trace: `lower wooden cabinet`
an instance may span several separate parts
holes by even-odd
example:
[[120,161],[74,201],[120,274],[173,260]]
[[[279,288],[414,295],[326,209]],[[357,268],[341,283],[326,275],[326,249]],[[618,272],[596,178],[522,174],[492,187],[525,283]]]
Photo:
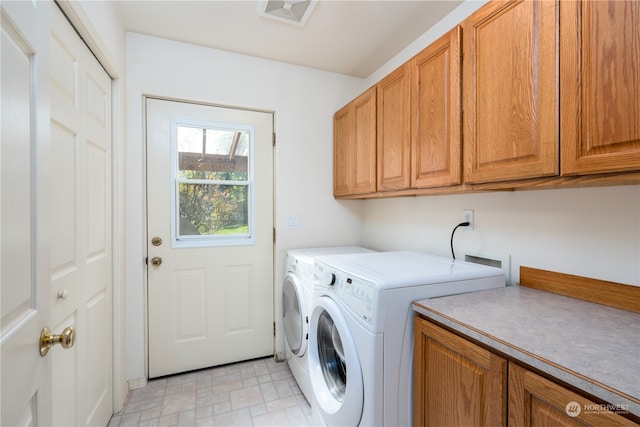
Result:
[[597,404],[590,400],[532,372],[513,363],[509,363],[509,381],[508,385],[509,403],[509,411],[508,424],[515,426],[636,426],[639,425],[607,409],[607,405]]
[[415,320],[414,375],[414,426],[480,426],[497,427],[506,425],[507,361],[499,356],[437,326],[416,316]]
[[609,410],[608,405],[598,404],[556,383],[503,358],[494,353],[432,323],[416,315],[414,325],[414,426],[564,426],[638,426],[634,422]]

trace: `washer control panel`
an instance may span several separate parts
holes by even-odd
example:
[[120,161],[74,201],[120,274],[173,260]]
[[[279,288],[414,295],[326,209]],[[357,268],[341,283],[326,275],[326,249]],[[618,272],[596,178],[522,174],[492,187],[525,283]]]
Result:
[[322,286],[332,292],[339,298],[360,318],[372,325],[376,300],[376,285],[352,276],[340,271],[318,263],[317,268],[318,279]]

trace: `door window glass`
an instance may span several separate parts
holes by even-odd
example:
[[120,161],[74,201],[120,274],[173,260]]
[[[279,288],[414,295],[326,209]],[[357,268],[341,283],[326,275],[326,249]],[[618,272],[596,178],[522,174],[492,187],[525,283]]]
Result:
[[175,242],[176,246],[198,246],[252,244],[252,167],[251,150],[253,142],[253,130],[248,127],[221,124],[176,122],[173,129],[174,151],[174,218]]

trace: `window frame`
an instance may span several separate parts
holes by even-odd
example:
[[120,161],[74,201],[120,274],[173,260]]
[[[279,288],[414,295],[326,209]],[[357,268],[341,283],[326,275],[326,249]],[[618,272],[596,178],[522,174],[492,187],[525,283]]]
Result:
[[[255,245],[255,221],[256,216],[254,199],[255,195],[254,188],[254,164],[255,130],[253,126],[230,123],[211,122],[199,120],[179,119],[172,119],[170,132],[171,144],[171,248],[191,248],[237,246]],[[179,158],[177,132],[179,126],[249,133],[249,144],[247,164],[247,179],[234,181],[224,180],[207,180],[178,178],[179,168]],[[247,186],[247,222],[248,230],[247,234],[224,235],[179,235],[180,208],[179,203],[179,187],[181,183],[243,186]]]

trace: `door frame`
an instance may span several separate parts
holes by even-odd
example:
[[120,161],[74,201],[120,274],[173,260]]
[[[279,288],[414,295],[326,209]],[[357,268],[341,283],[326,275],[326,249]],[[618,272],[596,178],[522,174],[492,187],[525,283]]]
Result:
[[[142,169],[143,190],[142,195],[145,201],[148,196],[147,171],[147,99],[154,99],[164,101],[180,102],[213,107],[267,113],[272,115],[272,129],[274,137],[274,142],[272,146],[272,185],[273,191],[272,198],[273,220],[272,227],[274,231],[272,258],[272,272],[271,285],[273,289],[273,321],[275,326],[276,318],[276,267],[275,262],[276,258],[275,223],[276,196],[275,177],[276,172],[275,139],[276,112],[272,110],[228,105],[185,98],[177,98],[147,93],[143,93],[141,102],[142,122]],[[149,343],[148,288],[148,265],[144,264],[143,273],[143,293],[144,367],[145,381],[149,380]],[[143,219],[142,223],[143,247],[145,260],[148,260],[148,245],[149,239],[147,202],[142,204]],[[277,353],[275,327],[274,325],[273,348],[275,357]],[[140,388],[146,384],[137,384]]]
[[60,8],[75,30],[104,69],[111,80],[112,112],[111,132],[112,146],[111,154],[112,196],[112,303],[112,369],[113,413],[117,412],[122,408],[130,386],[124,377],[125,369],[123,365],[124,350],[123,341],[124,337],[122,332],[124,312],[122,308],[123,282],[123,232],[121,209],[123,205],[123,193],[121,187],[123,180],[121,176],[120,155],[125,150],[121,146],[124,140],[120,112],[124,105],[125,91],[116,62],[111,56],[100,35],[79,2],[68,0],[57,0],[50,6]]

